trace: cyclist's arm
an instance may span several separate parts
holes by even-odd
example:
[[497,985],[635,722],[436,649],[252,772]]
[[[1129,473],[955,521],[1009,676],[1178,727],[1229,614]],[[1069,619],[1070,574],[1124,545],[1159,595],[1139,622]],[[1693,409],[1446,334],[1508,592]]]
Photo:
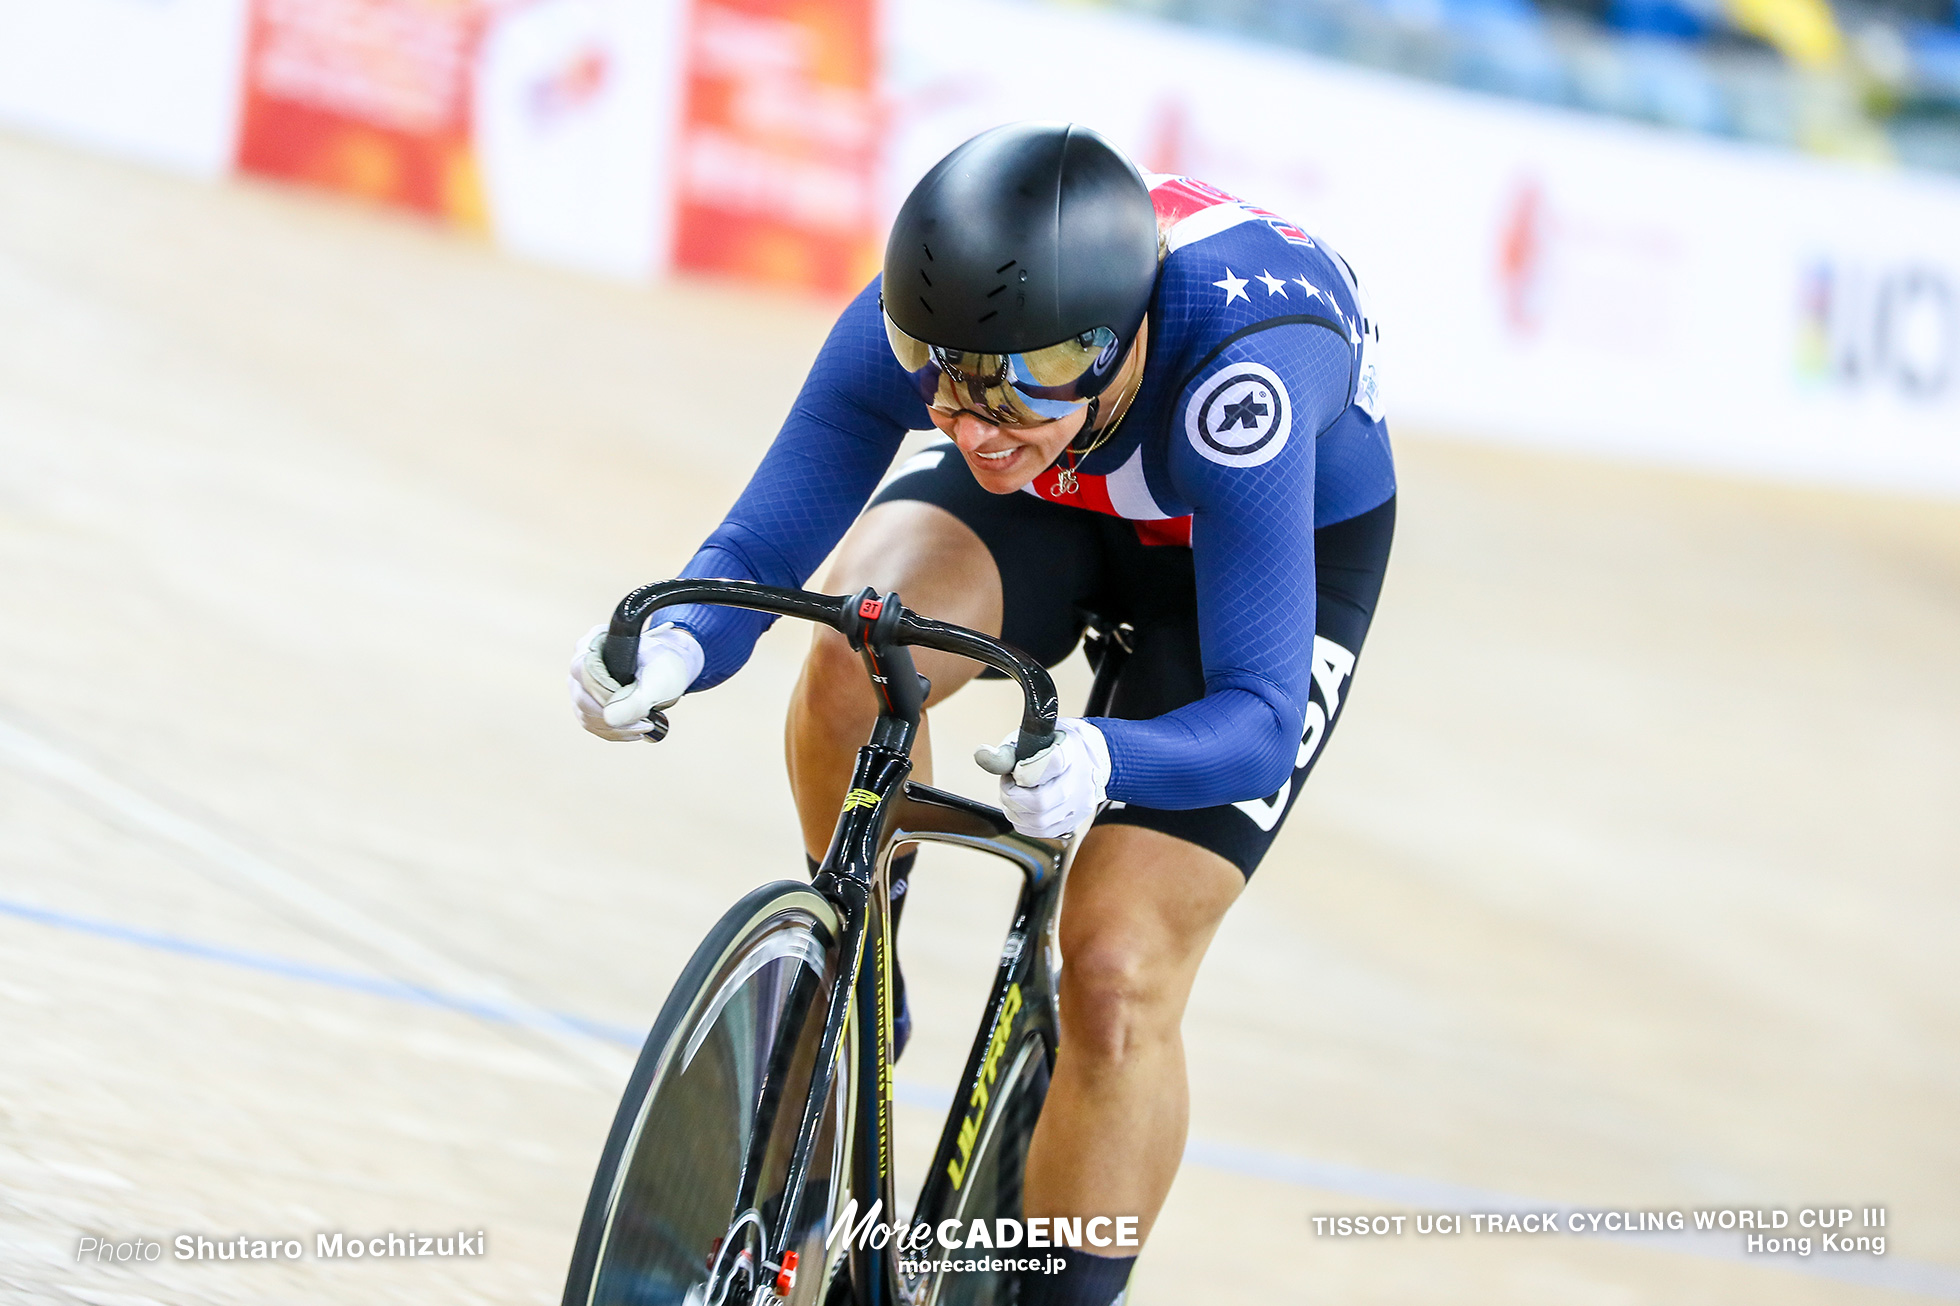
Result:
[[[1348,334],[1331,323],[1279,325],[1243,336],[1201,369],[1181,393],[1171,432],[1170,467],[1183,499],[1195,506],[1192,538],[1206,695],[1195,703],[1146,721],[1095,719],[1109,745],[1112,766],[1108,797],[1160,809],[1190,809],[1263,797],[1281,788],[1292,771],[1306,716],[1316,613],[1314,542],[1317,436],[1342,416],[1351,395],[1354,352]],[[1268,462],[1211,448],[1207,457],[1191,427],[1201,416],[1227,446],[1249,439],[1245,422],[1225,430],[1233,377],[1261,372],[1278,381],[1288,414],[1285,444]]]
[[[856,517],[890,464],[907,430],[929,426],[923,403],[907,385],[885,338],[875,279],[843,312],[824,344],[780,432],[727,517],[680,572],[681,577],[742,579],[782,586],[802,586]],[[662,615],[693,633],[702,645],[707,660],[691,691],[712,687],[739,670],[773,617],[736,608],[688,604]]]

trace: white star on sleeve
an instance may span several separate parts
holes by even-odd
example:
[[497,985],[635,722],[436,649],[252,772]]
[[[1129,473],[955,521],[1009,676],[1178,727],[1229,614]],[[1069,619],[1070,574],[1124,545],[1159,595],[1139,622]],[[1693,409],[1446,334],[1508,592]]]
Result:
[[1292,280],[1298,284],[1307,292],[1310,297],[1324,297],[1318,289],[1304,277],[1297,277]]
[[1257,279],[1266,285],[1269,296],[1277,295],[1283,298],[1287,297],[1284,287],[1286,283],[1281,279],[1273,277],[1269,271],[1263,271]]
[[1244,288],[1249,282],[1245,279],[1237,278],[1228,266],[1226,270],[1226,279],[1210,283],[1225,290],[1227,295],[1226,304],[1230,304],[1234,298],[1250,300]]

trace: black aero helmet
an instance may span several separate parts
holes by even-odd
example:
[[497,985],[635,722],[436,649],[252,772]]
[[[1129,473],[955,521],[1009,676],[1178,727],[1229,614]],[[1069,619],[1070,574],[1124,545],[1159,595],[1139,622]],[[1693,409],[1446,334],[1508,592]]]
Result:
[[894,222],[886,252],[882,284],[887,333],[895,353],[930,405],[945,409],[971,409],[1004,423],[1025,424],[1054,420],[1094,398],[1111,380],[1141,325],[1158,274],[1158,227],[1149,191],[1134,165],[1096,132],[1074,124],[1018,123],[991,129],[961,145],[932,168],[907,197]]

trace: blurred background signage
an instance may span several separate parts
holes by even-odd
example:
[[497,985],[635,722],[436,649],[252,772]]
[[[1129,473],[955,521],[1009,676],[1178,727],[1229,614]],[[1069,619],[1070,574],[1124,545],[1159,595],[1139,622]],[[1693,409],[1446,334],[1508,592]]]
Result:
[[854,293],[877,269],[882,252],[879,239],[876,33],[872,0],[696,0],[690,14],[685,92],[675,179],[674,264],[691,271],[722,272],[840,295]]
[[[524,256],[634,279],[675,271],[733,276],[841,300],[875,274],[887,217],[924,168],[969,134],[1014,117],[1069,117],[1103,129],[1151,170],[1190,173],[1271,209],[1337,246],[1355,263],[1382,325],[1383,388],[1395,417],[1444,433],[1569,446],[1783,476],[1960,492],[1960,35],[1948,0],[1890,0],[1842,12],[1823,0],[1276,0],[1256,8],[1192,1],[1087,5],[1014,0],[135,0],[0,1],[0,118],[198,172],[234,167],[396,204],[477,231]],[[1013,57],[977,58],[972,33],[1008,33]]]
[[485,0],[255,0],[251,10],[237,164],[246,171],[319,185],[449,218],[467,226],[483,227],[486,211],[470,134],[470,75],[489,5]]

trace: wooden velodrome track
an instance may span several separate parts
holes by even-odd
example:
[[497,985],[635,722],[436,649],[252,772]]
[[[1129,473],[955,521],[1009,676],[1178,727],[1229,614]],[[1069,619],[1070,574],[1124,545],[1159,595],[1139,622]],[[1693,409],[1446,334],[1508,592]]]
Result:
[[[761,452],[827,322],[825,309],[716,285],[622,288],[508,262],[471,241],[309,194],[181,181],[0,136],[0,1300],[118,1303],[551,1302],[629,1050],[695,940],[740,890],[799,868],[779,754],[780,710],[804,637],[778,629],[738,682],[686,705],[663,747],[601,745],[573,727],[561,687],[569,643],[630,586],[672,570],[718,517]],[[1397,557],[1345,724],[1298,814],[1213,949],[1188,1022],[1194,1149],[1139,1273],[1133,1302],[1830,1304],[1960,1297],[1960,506],[1756,485],[1398,436],[1403,485]],[[944,854],[921,868],[905,953],[922,1030],[899,1072],[907,1174],[917,1177],[1010,901],[1000,873]],[[1887,1254],[1747,1255],[1740,1236],[1622,1239],[1541,1235],[1315,1238],[1314,1215],[1556,1208],[1887,1207]],[[486,1255],[467,1260],[316,1261],[314,1233],[486,1231]],[[964,752],[1008,727],[1010,699],[984,686],[940,714],[941,777],[984,795]],[[178,1233],[303,1239],[304,1261],[177,1263],[167,1249]],[[76,1263],[83,1237],[164,1243],[157,1263]]]

